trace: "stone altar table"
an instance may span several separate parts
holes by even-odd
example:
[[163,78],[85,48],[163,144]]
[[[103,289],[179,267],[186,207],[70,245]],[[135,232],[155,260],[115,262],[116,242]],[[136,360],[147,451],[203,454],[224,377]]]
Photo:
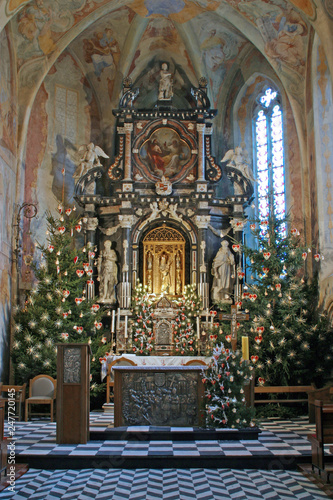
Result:
[[115,381],[114,390],[114,427],[124,426],[145,425],[179,427],[187,427],[200,426],[203,419],[201,415],[204,388],[202,372],[205,366],[114,366]]

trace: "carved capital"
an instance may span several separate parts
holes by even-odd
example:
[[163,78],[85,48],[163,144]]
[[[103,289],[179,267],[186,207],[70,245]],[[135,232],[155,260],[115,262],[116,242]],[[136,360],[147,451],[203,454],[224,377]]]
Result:
[[124,126],[126,133],[132,132],[133,128],[133,123],[125,123]]
[[119,218],[119,222],[122,228],[126,228],[131,229],[131,228],[134,224],[136,220],[136,217],[133,215],[119,215],[118,218]]
[[98,219],[95,217],[88,217],[87,219],[86,217],[86,222],[85,226],[86,230],[91,231],[96,231],[96,230],[98,226]]
[[208,216],[201,216],[197,215],[195,218],[195,222],[196,226],[200,229],[207,229],[210,223],[211,218],[208,214]]
[[205,124],[203,123],[198,123],[197,126],[197,131],[203,133],[205,130]]

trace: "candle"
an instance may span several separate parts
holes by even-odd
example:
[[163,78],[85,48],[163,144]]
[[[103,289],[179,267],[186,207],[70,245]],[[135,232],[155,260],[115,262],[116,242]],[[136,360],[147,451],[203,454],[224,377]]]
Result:
[[249,360],[249,338],[246,336],[242,336],[242,356],[244,360]]
[[129,338],[128,337],[128,317],[126,314],[125,319],[125,339]]
[[119,330],[120,326],[120,308],[118,308],[117,315],[117,330]]
[[198,315],[196,320],[197,324],[197,337],[199,341],[200,339],[200,322],[199,317]]
[[112,319],[111,328],[111,332],[114,333],[115,329],[115,310],[112,310]]

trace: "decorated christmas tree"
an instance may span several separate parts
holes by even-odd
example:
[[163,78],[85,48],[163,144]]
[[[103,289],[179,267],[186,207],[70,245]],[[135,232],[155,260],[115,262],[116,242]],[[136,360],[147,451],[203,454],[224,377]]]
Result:
[[[250,360],[256,368],[257,383],[263,385],[288,385],[307,384],[314,382],[320,386],[323,382],[325,374],[329,375],[332,363],[332,344],[329,339],[330,331],[326,315],[319,313],[314,285],[309,283],[305,276],[305,261],[312,256],[312,251],[302,245],[300,233],[297,228],[288,229],[289,225],[288,220],[272,217],[268,220],[251,222],[250,228],[256,241],[256,248],[242,247],[248,263],[248,284],[244,286],[243,306],[250,314],[250,321],[239,325],[238,338],[247,333],[250,339]],[[315,253],[314,258],[316,262],[320,259],[320,255]]]
[[197,343],[199,326],[198,321],[201,305],[201,301],[196,292],[196,285],[186,285],[183,296],[174,300],[174,304],[177,309],[177,315],[173,322],[174,333],[175,355],[196,355],[198,351]]
[[205,385],[206,409],[206,423],[207,427],[223,428],[241,428],[254,426],[253,417],[253,410],[245,405],[244,386],[252,377],[253,367],[243,360],[240,351],[234,352],[228,348],[225,348],[223,344],[214,346],[212,359],[206,372],[203,381]]
[[133,319],[131,320],[132,346],[133,353],[140,355],[149,355],[154,347],[153,321],[154,315],[153,305],[156,299],[156,295],[148,293],[148,287],[142,285],[139,280],[133,292],[132,299],[132,309]]
[[26,382],[35,375],[43,373],[56,377],[57,370],[56,365],[57,361],[56,344],[63,342],[88,342],[92,349],[91,369],[92,377],[92,387],[96,393],[103,388],[100,384],[100,357],[104,356],[108,346],[108,335],[104,331],[102,319],[103,311],[94,298],[93,268],[95,260],[95,248],[84,246],[80,249],[76,249],[76,240],[83,227],[81,219],[75,216],[72,209],[59,206],[59,219],[47,214],[47,244],[38,246],[41,256],[40,261],[34,264],[35,281],[22,307],[16,307],[14,319],[14,337],[12,356],[15,372],[16,383]]

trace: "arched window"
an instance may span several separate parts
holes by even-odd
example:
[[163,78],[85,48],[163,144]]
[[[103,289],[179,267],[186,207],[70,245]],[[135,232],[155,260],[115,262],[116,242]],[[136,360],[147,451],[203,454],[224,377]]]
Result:
[[[284,218],[286,210],[284,149],[283,138],[283,115],[278,93],[271,88],[267,88],[264,93],[261,93],[258,97],[257,104],[254,114],[254,126],[255,164],[256,168],[258,213],[259,219],[263,221],[274,215],[279,219]],[[283,233],[286,228],[280,228]]]

